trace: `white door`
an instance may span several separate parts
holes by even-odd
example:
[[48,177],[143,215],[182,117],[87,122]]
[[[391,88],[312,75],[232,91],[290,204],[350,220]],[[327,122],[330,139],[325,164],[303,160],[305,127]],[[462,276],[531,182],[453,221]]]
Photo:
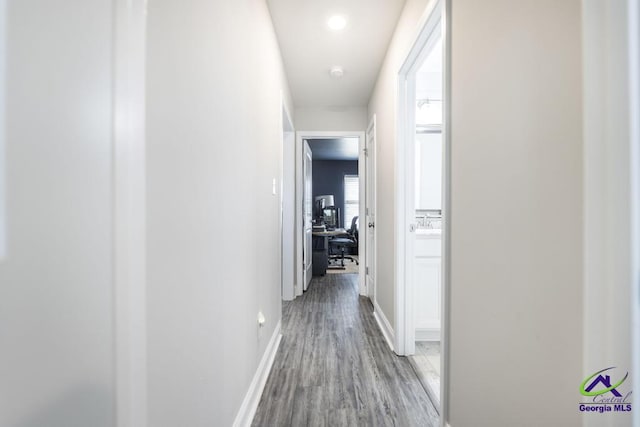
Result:
[[303,194],[303,234],[304,238],[303,255],[303,276],[304,290],[307,290],[309,284],[312,276],[312,228],[313,208],[312,185],[312,153],[307,141],[305,139],[304,145],[303,179],[304,179]]
[[366,247],[365,251],[366,255],[365,266],[365,281],[367,293],[372,301],[376,304],[375,271],[376,248],[375,239],[376,234],[375,230],[376,204],[375,198],[376,194],[376,165],[375,161],[376,135],[375,115],[368,127],[366,137],[366,179],[365,204],[365,221],[360,222],[361,233],[366,233]]

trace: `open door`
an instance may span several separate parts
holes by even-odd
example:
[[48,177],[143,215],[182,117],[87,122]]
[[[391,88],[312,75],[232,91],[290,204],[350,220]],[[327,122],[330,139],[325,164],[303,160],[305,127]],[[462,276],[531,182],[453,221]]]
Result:
[[304,290],[306,291],[311,280],[312,276],[312,230],[313,208],[312,183],[312,152],[306,139],[303,144],[303,154],[304,158],[303,165],[303,177],[304,181],[303,192],[303,263],[303,276]]
[[371,300],[376,304],[375,269],[376,248],[375,239],[375,216],[376,209],[375,194],[376,174],[375,167],[376,125],[374,116],[369,124],[366,135],[366,158],[365,162],[366,172],[365,211],[365,220],[360,223],[365,225],[366,239],[365,281],[367,293]]

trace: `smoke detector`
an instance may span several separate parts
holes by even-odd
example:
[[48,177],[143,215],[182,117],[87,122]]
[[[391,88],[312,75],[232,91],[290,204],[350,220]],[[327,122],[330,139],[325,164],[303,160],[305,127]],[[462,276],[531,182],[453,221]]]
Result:
[[330,72],[331,77],[335,78],[336,79],[343,77],[344,73],[344,71],[342,67],[338,66],[335,66],[331,68],[329,74]]

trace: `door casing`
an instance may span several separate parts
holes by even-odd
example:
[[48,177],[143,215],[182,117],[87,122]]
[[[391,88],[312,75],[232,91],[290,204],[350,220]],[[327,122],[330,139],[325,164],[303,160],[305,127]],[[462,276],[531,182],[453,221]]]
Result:
[[284,95],[281,91],[281,103],[282,124],[281,169],[280,202],[280,224],[281,246],[281,291],[283,300],[289,301],[295,299],[295,270],[294,266],[295,254],[294,222],[295,190],[295,132],[292,120],[284,101]]
[[307,291],[312,275],[312,254],[313,250],[312,239],[312,232],[313,210],[314,205],[313,198],[313,178],[312,174],[313,156],[309,145],[307,141],[303,139],[303,181],[302,185],[303,191],[303,217],[302,217],[303,231],[303,290]]
[[[296,256],[295,269],[296,273],[295,292],[296,297],[303,294],[303,225],[302,221],[303,213],[302,205],[303,201],[303,141],[310,139],[359,138],[358,174],[360,183],[360,197],[362,201],[365,181],[366,183],[366,174],[364,164],[365,132],[359,131],[296,131],[296,183],[295,216]],[[359,269],[359,293],[366,296],[366,289],[364,279],[364,264],[360,262]],[[358,248],[360,257],[366,256],[364,240],[360,237]],[[360,203],[359,211],[360,218],[364,218],[364,204]]]
[[375,244],[377,240],[376,235],[375,223],[376,219],[376,117],[374,113],[367,128],[366,137],[365,165],[366,175],[366,183],[364,191],[364,197],[360,199],[365,201],[365,212],[364,221],[360,221],[360,235],[365,234],[365,256],[361,263],[365,265],[365,272],[364,277],[366,293],[374,305],[374,311],[378,309],[376,293],[376,248]]

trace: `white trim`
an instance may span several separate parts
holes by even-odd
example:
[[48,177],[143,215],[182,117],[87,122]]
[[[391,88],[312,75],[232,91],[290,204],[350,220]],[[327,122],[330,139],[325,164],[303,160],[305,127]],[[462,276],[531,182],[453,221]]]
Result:
[[364,295],[369,297],[375,304],[377,301],[377,262],[376,257],[377,249],[375,245],[377,244],[377,230],[374,225],[373,234],[373,246],[371,249],[374,253],[372,258],[373,280],[372,289],[368,289],[366,273],[368,234],[368,216],[366,212],[368,200],[366,195],[368,190],[372,190],[366,188],[369,178],[367,171],[368,158],[364,153],[367,146],[371,146],[371,142],[366,139],[369,134],[373,134],[373,164],[372,166],[374,178],[373,183],[374,204],[373,208],[375,217],[377,220],[377,183],[375,182],[377,178],[377,152],[376,148],[377,140],[377,133],[376,114],[373,114],[370,120],[365,133],[364,149],[360,149],[359,164],[359,172],[361,176],[361,198],[365,202],[361,204],[360,215],[361,221],[360,221],[359,244],[359,256],[361,260],[359,272],[361,287],[361,294],[363,294],[362,289],[364,289]]
[[264,353],[240,408],[233,423],[233,427],[247,427],[251,426],[254,417],[263,392],[282,338],[281,329],[281,321],[278,321],[277,325]]
[[384,313],[376,302],[373,302],[374,308],[373,315],[379,328],[381,331],[391,351],[395,351],[393,343],[395,342],[395,335],[394,331]]
[[[416,26],[417,30],[416,31],[413,39],[414,41],[408,49],[404,53],[403,58],[405,58],[405,62],[402,64],[401,69],[407,69],[413,65],[413,63],[410,59],[411,53],[419,46],[424,42],[423,35],[423,30],[432,14],[435,7],[439,2],[445,3],[449,0],[429,0],[428,4],[427,4],[421,17]],[[412,60],[415,61],[415,58]]]
[[451,296],[451,234],[452,227],[451,222],[452,214],[451,210],[452,182],[451,178],[452,162],[452,114],[451,110],[452,88],[451,62],[452,54],[452,0],[444,0],[442,21],[444,66],[443,73],[444,92],[443,97],[443,138],[444,142],[443,157],[443,200],[442,213],[443,221],[442,258],[441,263],[442,269],[441,334],[440,349],[441,347],[440,416],[442,426],[449,426],[448,420],[450,416],[449,410],[450,406],[449,395],[450,377],[450,330]]
[[113,192],[114,220],[114,320],[115,398],[116,426],[121,427],[143,427],[147,425],[146,287],[146,201],[145,102],[146,0],[117,0],[114,4],[114,51],[113,158],[114,188]]
[[[303,281],[302,286],[303,292],[307,290],[310,284],[313,274],[313,237],[312,233],[314,210],[313,187],[313,153],[308,142],[305,140],[302,145],[302,171],[303,179],[301,182],[302,193],[301,204],[303,211],[301,222],[302,241],[303,261]],[[312,253],[304,253],[305,249]],[[310,207],[310,212],[305,211]]]
[[295,276],[294,288],[295,292],[294,298],[303,294],[304,288],[304,282],[303,272],[304,268],[303,261],[303,237],[304,233],[302,220],[303,216],[302,210],[303,196],[303,173],[302,169],[303,149],[302,139],[299,132],[295,132],[296,135],[294,151],[295,173],[294,224],[295,254],[294,268]]
[[[296,183],[295,190],[296,194],[295,207],[296,263],[295,267],[296,275],[296,296],[302,295],[303,289],[302,283],[303,279],[303,247],[302,212],[302,192],[303,140],[308,139],[356,138],[359,138],[359,168],[360,184],[361,188],[365,185],[366,179],[360,166],[364,161],[363,151],[365,142],[365,132],[361,131],[296,131]],[[362,264],[360,262],[359,277],[359,295],[365,295],[366,290]],[[363,246],[359,245],[359,260],[362,256],[360,250]]]
[[422,341],[426,341],[431,342],[440,341],[441,337],[441,332],[440,328],[415,328],[415,342]]
[[[396,237],[396,275],[395,279],[396,323],[397,332],[396,347],[400,355],[409,355],[415,353],[415,331],[413,315],[413,292],[414,246],[409,224],[415,223],[414,179],[415,175],[414,165],[415,151],[413,135],[415,134],[415,115],[413,98],[415,98],[415,73],[420,64],[429,52],[430,45],[433,41],[432,34],[442,29],[442,4],[440,0],[430,2],[426,9],[425,20],[398,74],[397,146],[396,165],[396,216],[397,220]],[[443,223],[447,220],[443,217]]]
[[[295,132],[292,119],[285,102],[284,94],[281,90],[280,103],[281,123],[280,184],[280,224],[279,224],[281,240],[281,287],[282,299],[288,301],[294,299],[296,294],[295,271],[295,249],[295,227],[294,223],[295,209],[295,164],[287,164],[295,161]],[[285,244],[285,237],[292,240]]]

